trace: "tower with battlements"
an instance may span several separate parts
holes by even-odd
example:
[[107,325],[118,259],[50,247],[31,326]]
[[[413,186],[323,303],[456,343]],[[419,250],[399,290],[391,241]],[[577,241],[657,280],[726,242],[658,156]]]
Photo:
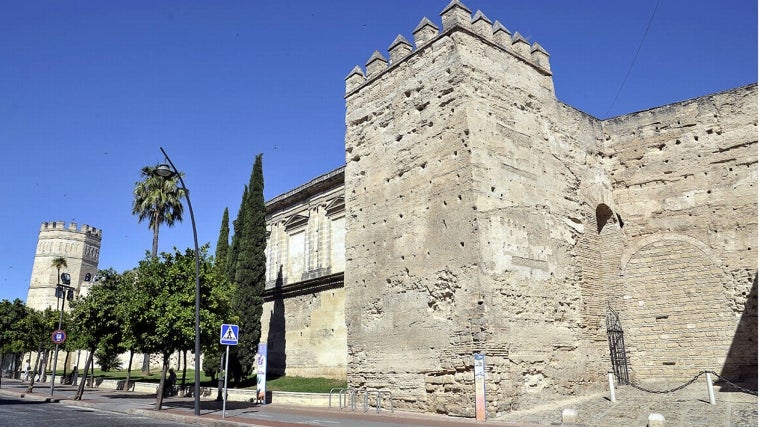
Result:
[[58,270],[51,264],[56,257],[64,257],[68,266],[61,269],[61,273],[69,273],[71,277],[71,286],[75,288],[75,295],[86,295],[95,280],[98,267],[102,230],[83,224],[80,228],[73,222],[66,225],[63,221],[41,223],[26,303],[28,307],[41,310],[51,307],[55,309],[59,302],[55,295]]
[[[347,378],[350,387],[391,390],[395,407],[462,416],[475,416],[473,353],[485,353],[488,413],[495,414],[535,403],[540,396],[569,396],[588,389],[603,390],[608,369],[624,369],[635,382],[681,382],[708,368],[732,379],[757,377],[757,85],[750,86],[601,121],[556,99],[547,50],[478,11],[473,14],[460,0],[452,0],[441,13],[441,27],[424,17],[413,32],[413,44],[400,34],[389,46],[387,56],[376,51],[346,76],[345,195],[345,313],[347,333]],[[625,341],[624,351],[614,352],[612,337],[621,327]]]

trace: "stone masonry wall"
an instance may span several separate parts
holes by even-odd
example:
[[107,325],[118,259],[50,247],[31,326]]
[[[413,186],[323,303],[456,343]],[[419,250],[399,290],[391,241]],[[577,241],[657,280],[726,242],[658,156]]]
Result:
[[272,372],[281,375],[343,379],[346,375],[346,329],[344,317],[345,292],[343,288],[337,288],[286,298],[279,298],[265,303],[262,318],[262,341],[268,341],[270,358],[282,362],[274,369],[285,368],[282,372]]
[[400,35],[389,47],[390,61],[376,51],[367,62],[365,71],[356,66],[346,79],[346,312],[349,385],[392,390],[396,404],[408,409],[465,416],[474,416],[473,352],[486,352],[488,414],[533,405],[538,394],[573,394],[586,387],[602,389],[610,365],[605,318],[612,308],[621,313],[633,379],[678,381],[705,368],[745,377],[756,368],[757,222],[756,85],[601,122],[556,100],[546,51],[477,12],[474,16],[460,1],[453,0],[442,13],[443,30],[425,18],[414,31],[416,49]]
[[618,289],[615,304],[620,310],[634,377],[643,380],[669,379],[675,381],[690,378],[702,369],[715,370],[733,378],[756,376],[757,351],[757,85],[737,89],[604,121],[605,141],[605,163],[611,174],[619,212],[625,223],[626,247],[620,261],[620,276],[611,282]]
[[[347,97],[346,234],[346,321],[348,329],[348,377],[350,385],[393,390],[395,404],[403,407],[441,412],[456,412],[466,406],[472,408],[471,395],[456,392],[463,386],[451,383],[464,381],[471,366],[467,355],[474,350],[468,313],[458,307],[475,307],[479,292],[477,242],[472,216],[461,196],[471,194],[472,175],[469,169],[470,155],[464,144],[466,98],[459,92],[464,75],[455,55],[455,46],[450,39],[441,39],[397,66],[393,74],[387,73],[355,95]],[[438,381],[450,383],[446,395],[460,395],[454,402],[444,394],[427,392]],[[441,112],[443,108],[460,112],[443,119]]]
[[472,352],[486,352],[489,414],[516,408],[531,395],[538,392],[568,394],[603,377],[607,369],[604,338],[585,342],[584,298],[601,298],[593,292],[584,291],[583,252],[575,248],[580,236],[597,228],[586,224],[600,201],[613,204],[611,188],[597,158],[602,128],[596,120],[555,101],[549,70],[514,49],[514,43],[500,44],[493,33],[472,34],[478,22],[429,40],[406,59],[394,61],[384,73],[377,72],[378,53],[367,63],[367,84],[361,85],[355,71],[347,79],[346,188],[347,224],[346,317],[349,349],[348,378],[351,385],[391,389],[400,407],[465,416],[474,415]]
[[458,50],[469,76],[465,87],[469,94],[468,119],[475,180],[471,196],[478,226],[482,294],[485,298],[481,328],[490,368],[489,383],[493,384],[494,411],[518,407],[538,393],[570,394],[594,382],[606,369],[606,341],[598,344],[583,339],[585,328],[583,309],[597,295],[584,291],[583,254],[577,248],[580,237],[597,229],[584,226],[587,211],[593,211],[596,202],[611,198],[611,186],[603,179],[595,188],[589,188],[600,169],[598,158],[600,126],[593,118],[557,102],[547,78],[510,57],[507,53],[476,40],[462,44]]

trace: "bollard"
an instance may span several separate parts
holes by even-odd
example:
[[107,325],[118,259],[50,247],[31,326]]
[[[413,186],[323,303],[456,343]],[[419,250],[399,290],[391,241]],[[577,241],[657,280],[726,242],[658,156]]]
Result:
[[648,418],[648,427],[665,427],[665,419],[663,415],[658,413],[651,413]]
[[706,376],[708,391],[709,401],[711,405],[716,405],[716,402],[714,393],[712,380],[710,372],[706,372]]
[[574,409],[566,408],[568,409],[563,409],[562,414],[562,424],[577,424],[578,420],[578,415],[576,410]]
[[608,381],[610,392],[610,399],[612,403],[616,402],[615,388],[614,381],[614,376],[612,371],[608,372]]

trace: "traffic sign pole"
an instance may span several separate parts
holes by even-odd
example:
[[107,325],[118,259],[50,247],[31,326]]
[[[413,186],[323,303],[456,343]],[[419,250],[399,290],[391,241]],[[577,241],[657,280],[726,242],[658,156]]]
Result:
[[222,324],[220,331],[220,344],[226,345],[225,368],[224,366],[225,374],[223,396],[223,409],[222,418],[225,418],[227,395],[227,389],[229,368],[229,349],[230,345],[238,345],[239,329],[238,325],[226,324]]
[[226,346],[225,367],[225,374],[223,394],[223,411],[222,418],[225,418],[226,407],[227,395],[228,377],[229,355],[229,350],[230,346],[228,345]]

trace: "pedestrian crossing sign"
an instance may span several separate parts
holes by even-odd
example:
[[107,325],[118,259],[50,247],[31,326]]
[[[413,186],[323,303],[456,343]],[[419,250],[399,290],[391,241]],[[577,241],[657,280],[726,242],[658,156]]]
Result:
[[222,324],[220,334],[220,343],[224,345],[238,345],[238,332],[239,330],[238,325],[226,324]]

